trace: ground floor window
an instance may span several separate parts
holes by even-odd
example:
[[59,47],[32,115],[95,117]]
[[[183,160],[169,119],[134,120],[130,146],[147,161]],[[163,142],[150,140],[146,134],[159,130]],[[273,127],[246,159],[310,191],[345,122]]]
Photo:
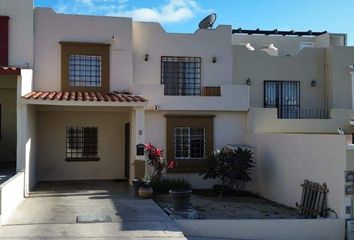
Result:
[[176,160],[177,164],[177,167],[169,170],[170,172],[183,173],[195,173],[199,172],[204,168],[205,164],[204,157],[213,150],[213,123],[214,115],[181,115],[167,114],[166,116],[166,156],[168,160]]
[[72,126],[66,128],[66,161],[99,161],[98,154],[98,127],[82,127]]
[[205,128],[199,127],[176,127],[174,133],[174,148],[175,152],[174,153],[175,159],[203,159],[205,156]]

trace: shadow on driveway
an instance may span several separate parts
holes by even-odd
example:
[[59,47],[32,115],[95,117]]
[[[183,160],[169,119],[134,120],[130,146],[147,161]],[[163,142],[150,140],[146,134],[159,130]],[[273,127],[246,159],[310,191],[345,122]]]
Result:
[[[25,238],[114,238],[118,239],[133,238],[185,239],[182,233],[171,219],[151,200],[145,200],[134,198],[132,190],[127,183],[112,181],[65,181],[61,182],[40,182],[30,195],[18,209],[12,217],[0,229],[0,237]],[[85,223],[76,220],[83,219]]]

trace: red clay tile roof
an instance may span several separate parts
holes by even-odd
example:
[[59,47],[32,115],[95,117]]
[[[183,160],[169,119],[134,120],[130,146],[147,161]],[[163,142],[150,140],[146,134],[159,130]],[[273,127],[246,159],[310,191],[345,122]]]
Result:
[[54,91],[33,91],[23,96],[23,98],[27,99],[36,100],[58,100],[63,101],[61,100],[72,101],[95,101],[102,102],[100,101],[109,102],[146,102],[147,100],[141,96],[133,95],[127,92],[115,92],[109,93],[78,91],[74,92],[64,91],[66,92]]
[[1,66],[0,67],[0,75],[20,75],[21,73],[21,72],[20,68],[15,67]]

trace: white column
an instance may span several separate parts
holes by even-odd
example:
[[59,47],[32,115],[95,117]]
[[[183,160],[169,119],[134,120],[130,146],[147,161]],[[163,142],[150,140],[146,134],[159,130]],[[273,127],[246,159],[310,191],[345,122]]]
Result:
[[[135,109],[135,120],[136,132],[135,130],[136,138],[136,145],[139,144],[145,144],[145,109],[142,107]],[[136,159],[140,159],[144,160],[144,157],[139,156],[138,155]]]
[[352,109],[354,109],[354,71],[351,71],[350,74],[351,74],[351,78],[352,90]]
[[130,180],[132,180],[133,179],[135,174],[134,169],[134,162],[137,161],[145,161],[145,157],[143,156],[137,156],[136,147],[139,144],[145,144],[145,111],[144,107],[137,107],[132,109],[131,116],[131,159],[130,176]]

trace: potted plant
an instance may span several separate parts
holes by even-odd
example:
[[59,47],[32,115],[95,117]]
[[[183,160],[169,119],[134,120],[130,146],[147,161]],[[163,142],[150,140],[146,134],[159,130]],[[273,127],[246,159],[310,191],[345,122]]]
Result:
[[[163,156],[163,150],[159,149],[150,143],[145,145],[144,150],[145,155],[147,160],[146,161],[148,168],[147,167],[148,172],[145,178],[145,181],[135,181],[135,185],[137,189],[137,194],[142,198],[149,198],[153,195],[153,190],[150,185],[149,186],[150,181],[160,181],[166,169],[175,167],[175,161],[167,162]],[[134,180],[133,183],[134,185]]]
[[139,197],[139,189],[142,187],[148,187],[150,182],[147,180],[138,179],[134,179],[132,180],[134,191],[134,195],[135,197]]
[[192,190],[188,189],[171,189],[169,192],[170,195],[172,199],[173,207],[173,211],[176,212],[188,212],[189,209],[190,197]]
[[245,183],[251,181],[251,171],[255,164],[253,160],[253,154],[250,150],[238,148],[237,150],[233,150],[227,151],[223,149],[219,151],[215,151],[206,156],[206,168],[202,172],[203,179],[220,179],[221,185],[216,188],[219,192],[219,196],[222,197],[224,193],[237,190],[240,190]]

